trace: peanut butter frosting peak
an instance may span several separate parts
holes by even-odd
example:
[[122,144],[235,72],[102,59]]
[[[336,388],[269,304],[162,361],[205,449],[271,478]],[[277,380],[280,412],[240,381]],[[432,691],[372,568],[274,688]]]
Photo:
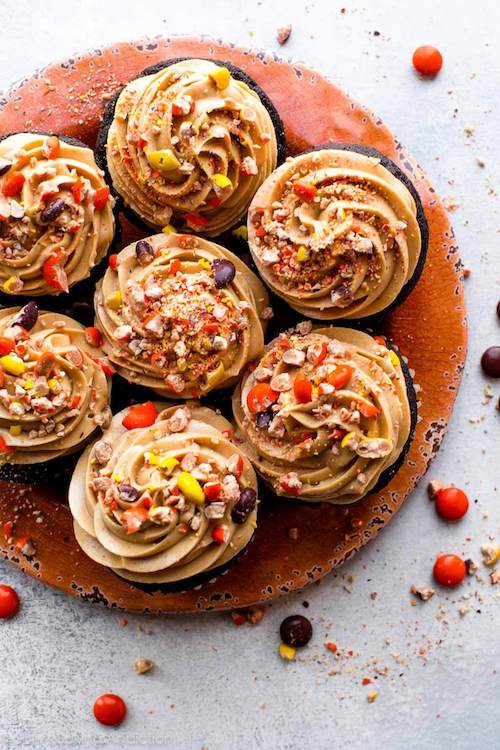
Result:
[[96,325],[102,332],[104,339],[103,347],[119,373],[128,380],[154,389],[162,395],[173,398],[192,398],[214,389],[234,384],[245,366],[263,353],[266,317],[271,314],[264,286],[242,261],[224,248],[212,242],[191,235],[159,234],[130,245],[119,254],[114,268],[109,268],[97,289],[95,299]]
[[77,540],[84,551],[94,560],[109,567],[126,579],[144,583],[170,583],[180,581],[222,566],[246,547],[256,527],[257,501],[257,479],[250,462],[228,438],[231,427],[229,422],[209,409],[195,405],[181,407],[149,402],[118,413],[102,438],[87,448],[77,464],[70,486],[69,499]]
[[97,166],[91,149],[69,143],[57,137],[19,132],[0,141],[0,289],[6,293],[32,297],[46,294],[55,295],[66,291],[74,284],[89,276],[91,269],[103,259],[114,236],[113,200]]
[[50,312],[39,311],[33,300],[22,308],[10,308],[0,310],[0,460],[18,464],[30,464],[42,462],[76,451],[92,438],[98,429],[107,427],[111,417],[108,405],[110,389],[105,372],[105,361],[98,347],[88,343],[84,327],[67,316]]
[[393,303],[415,272],[421,251],[421,235],[416,216],[415,200],[406,186],[380,163],[380,159],[352,151],[325,149],[290,158],[269,177],[256,193],[249,210],[248,229],[250,248],[260,273],[268,285],[293,308],[307,317],[329,320],[367,317],[381,312]]
[[398,356],[383,343],[362,332],[345,328],[312,328],[303,322],[289,335],[283,334],[269,345],[257,366],[242,382],[233,396],[233,412],[242,446],[257,470],[277,494],[303,500],[343,504],[358,501],[374,488],[383,472],[395,463],[410,436],[411,422],[406,385]]
[[190,59],[172,64],[155,74],[141,77],[127,84],[118,97],[113,120],[108,132],[106,150],[108,166],[114,186],[125,202],[148,226],[158,229],[171,224],[215,236],[230,228],[245,214],[256,190],[277,165],[277,141],[272,119],[257,94],[244,82],[233,77],[228,69],[206,60]]

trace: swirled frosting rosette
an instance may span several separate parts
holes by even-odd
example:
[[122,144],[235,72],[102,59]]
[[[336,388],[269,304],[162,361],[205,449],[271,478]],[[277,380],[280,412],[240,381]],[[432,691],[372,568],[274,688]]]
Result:
[[154,230],[173,223],[214,237],[234,225],[246,212],[256,190],[276,166],[278,148],[274,122],[280,121],[269,100],[244,82],[242,72],[202,59],[186,59],[159,64],[157,72],[143,75],[127,84],[119,95],[112,112],[109,128],[105,116],[100,142],[106,138],[106,159],[114,187],[134,214]]
[[210,409],[194,405],[178,407],[148,402],[118,413],[101,439],[87,448],[77,464],[70,486],[69,497],[77,541],[88,556],[129,580],[145,583],[175,583],[223,566],[247,546],[256,527],[257,479],[250,462],[227,437],[231,430],[231,424]]
[[0,450],[2,463],[25,464],[39,464],[75,451],[91,439],[98,429],[107,427],[111,417],[108,405],[110,389],[107,378],[107,363],[97,345],[89,344],[86,329],[74,320],[58,313],[39,311],[35,302],[31,301],[22,308],[9,308],[0,310]]
[[282,334],[270,344],[255,370],[245,378],[233,396],[233,412],[242,446],[257,470],[277,494],[296,499],[343,504],[357,501],[373,489],[384,472],[394,465],[408,441],[413,425],[405,379],[397,353],[386,347],[382,339],[377,340],[365,333],[347,328],[312,328],[303,322],[290,335]]
[[5,293],[25,296],[56,295],[89,276],[91,269],[103,259],[114,236],[113,199],[103,177],[95,162],[92,150],[75,141],[52,135],[19,133],[0,140],[0,288]]
[[123,250],[98,286],[95,298],[96,322],[104,337],[103,347],[119,373],[129,381],[153,388],[162,395],[174,398],[196,397],[213,389],[233,385],[245,366],[263,352],[265,317],[270,314],[267,294],[263,285],[241,260],[219,245],[191,235],[159,234],[133,244]]
[[[419,261],[422,250],[421,222],[426,240],[427,230],[423,211],[402,179],[407,179],[387,158],[350,150],[324,148],[289,159],[272,174],[258,190],[249,209],[248,228],[250,249],[262,277],[269,286],[293,308],[305,316],[325,320],[362,318],[382,312],[409,290],[416,281],[421,269]],[[384,164],[395,171],[397,177]]]

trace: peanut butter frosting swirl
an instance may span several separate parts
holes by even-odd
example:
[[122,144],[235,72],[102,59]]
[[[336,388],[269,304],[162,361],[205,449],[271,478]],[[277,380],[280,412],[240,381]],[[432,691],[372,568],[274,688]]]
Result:
[[259,473],[277,494],[302,500],[345,504],[359,500],[374,488],[382,473],[397,460],[410,435],[411,419],[405,381],[398,356],[381,342],[364,333],[347,328],[312,328],[303,322],[289,335],[283,334],[268,346],[256,369],[245,378],[233,396],[233,412],[243,448]]
[[206,60],[190,59],[172,64],[155,74],[143,76],[127,84],[117,99],[113,120],[108,132],[106,150],[108,166],[114,186],[125,202],[148,226],[158,230],[171,223],[215,237],[234,225],[246,212],[254,193],[277,164],[277,140],[271,117],[255,91],[232,75],[228,69]]
[[256,527],[257,479],[250,461],[228,440],[231,424],[210,409],[193,405],[181,407],[149,402],[118,413],[101,439],[87,448],[77,464],[70,486],[69,499],[77,541],[87,555],[129,580],[145,583],[169,583],[181,581],[225,564],[247,546]]
[[99,349],[87,342],[84,327],[67,316],[38,310],[35,302],[30,302],[22,308],[9,308],[0,310],[0,451],[2,461],[18,464],[33,464],[47,461],[75,451],[91,439],[97,430],[107,426],[111,417],[108,405],[110,389],[105,372],[105,362]]
[[25,133],[19,133],[0,140],[0,288],[7,293],[32,297],[45,294],[56,295],[89,276],[91,269],[103,259],[114,236],[113,200],[104,181],[102,171],[98,169],[91,149],[69,143],[54,136]]
[[210,241],[189,235],[158,234],[128,246],[118,256],[115,269],[109,268],[97,289],[95,299],[96,325],[102,332],[104,339],[103,347],[119,373],[128,380],[154,389],[162,395],[173,398],[189,398],[235,383],[246,364],[263,354],[265,317],[271,314],[264,286],[242,261],[224,248]]
[[328,320],[366,317],[383,311],[394,301],[415,272],[421,251],[421,236],[414,199],[407,187],[374,157],[347,150],[324,149],[290,158],[270,176],[257,192],[249,210],[248,228],[250,248],[260,273],[267,284],[293,308],[305,316]]

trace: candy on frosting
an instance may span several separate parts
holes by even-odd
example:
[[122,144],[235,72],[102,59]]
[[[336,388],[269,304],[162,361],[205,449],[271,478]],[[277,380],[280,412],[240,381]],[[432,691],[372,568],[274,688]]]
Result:
[[42,311],[38,313],[36,303],[31,302],[22,308],[8,308],[0,311],[0,442],[1,460],[19,464],[31,464],[46,461],[75,451],[89,440],[99,428],[106,428],[111,417],[108,405],[110,387],[104,372],[106,361],[98,348],[87,343],[83,326],[65,315]]
[[33,297],[45,294],[58,294],[89,275],[91,269],[103,259],[114,236],[113,200],[110,196],[101,171],[97,167],[91,149],[71,144],[54,136],[20,133],[0,140],[0,289],[9,294],[20,294]]
[[159,229],[173,222],[212,237],[232,227],[245,213],[256,190],[276,166],[277,146],[275,131],[269,114],[256,93],[243,82],[231,76],[227,69],[207,60],[189,59],[172,64],[153,75],[143,76],[127,84],[119,96],[107,140],[107,162],[114,186],[125,202],[148,226]]
[[118,256],[115,270],[109,268],[97,289],[95,300],[96,322],[104,337],[104,349],[120,374],[128,380],[153,388],[164,396],[187,398],[233,384],[246,364],[262,354],[264,343],[264,321],[259,317],[267,311],[268,299],[264,286],[242,261],[218,244],[191,235],[159,234],[128,246]]
[[144,583],[166,583],[180,581],[223,565],[245,548],[252,536],[256,525],[257,501],[257,479],[251,464],[227,437],[231,424],[210,409],[194,405],[181,407],[156,404],[158,413],[156,421],[148,427],[127,430],[123,423],[128,409],[115,416],[108,431],[81,456],[71,481],[69,499],[77,540],[84,551],[94,560],[113,569],[122,577]]
[[357,501],[373,489],[382,473],[396,461],[409,437],[411,422],[405,380],[397,355],[367,334],[347,328],[312,328],[303,322],[289,335],[283,334],[269,344],[264,355],[253,372],[246,377],[233,396],[233,410],[242,446],[257,470],[278,494],[293,498],[342,504]]
[[292,307],[305,316],[327,320],[365,317],[382,311],[393,302],[415,271],[421,250],[421,235],[416,216],[415,201],[406,186],[381,164],[379,159],[352,151],[325,149],[290,158],[269,177],[256,193],[249,210],[248,231],[251,251],[260,273],[268,285]]

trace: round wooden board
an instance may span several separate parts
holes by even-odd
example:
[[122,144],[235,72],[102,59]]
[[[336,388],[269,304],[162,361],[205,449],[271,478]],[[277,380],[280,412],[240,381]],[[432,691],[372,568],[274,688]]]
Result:
[[[0,534],[0,547],[5,558],[29,574],[70,594],[118,609],[156,613],[233,609],[272,599],[313,582],[349,558],[387,524],[426,471],[443,438],[459,386],[466,353],[467,334],[460,258],[446,211],[425,175],[377,117],[355,102],[331,82],[302,65],[288,63],[268,54],[251,52],[208,39],[180,38],[123,43],[52,65],[14,87],[0,103],[0,134],[29,129],[60,132],[94,145],[102,111],[113,93],[145,67],[169,57],[185,56],[227,59],[250,74],[271,98],[283,119],[291,155],[319,144],[338,141],[364,144],[378,149],[399,164],[420,191],[430,228],[429,255],[423,275],[408,299],[385,323],[384,330],[407,356],[420,389],[420,417],[412,447],[401,470],[384,490],[350,507],[318,506],[274,500],[264,513],[248,553],[215,581],[181,593],[148,593],[136,588],[86,557],[76,543],[64,492],[55,486],[0,483],[0,523],[16,517],[15,536],[26,535],[33,540],[37,553],[26,559]],[[123,220],[123,246],[142,234]],[[297,526],[300,539],[291,541],[287,530]],[[37,511],[43,512],[43,523],[36,523]]]

